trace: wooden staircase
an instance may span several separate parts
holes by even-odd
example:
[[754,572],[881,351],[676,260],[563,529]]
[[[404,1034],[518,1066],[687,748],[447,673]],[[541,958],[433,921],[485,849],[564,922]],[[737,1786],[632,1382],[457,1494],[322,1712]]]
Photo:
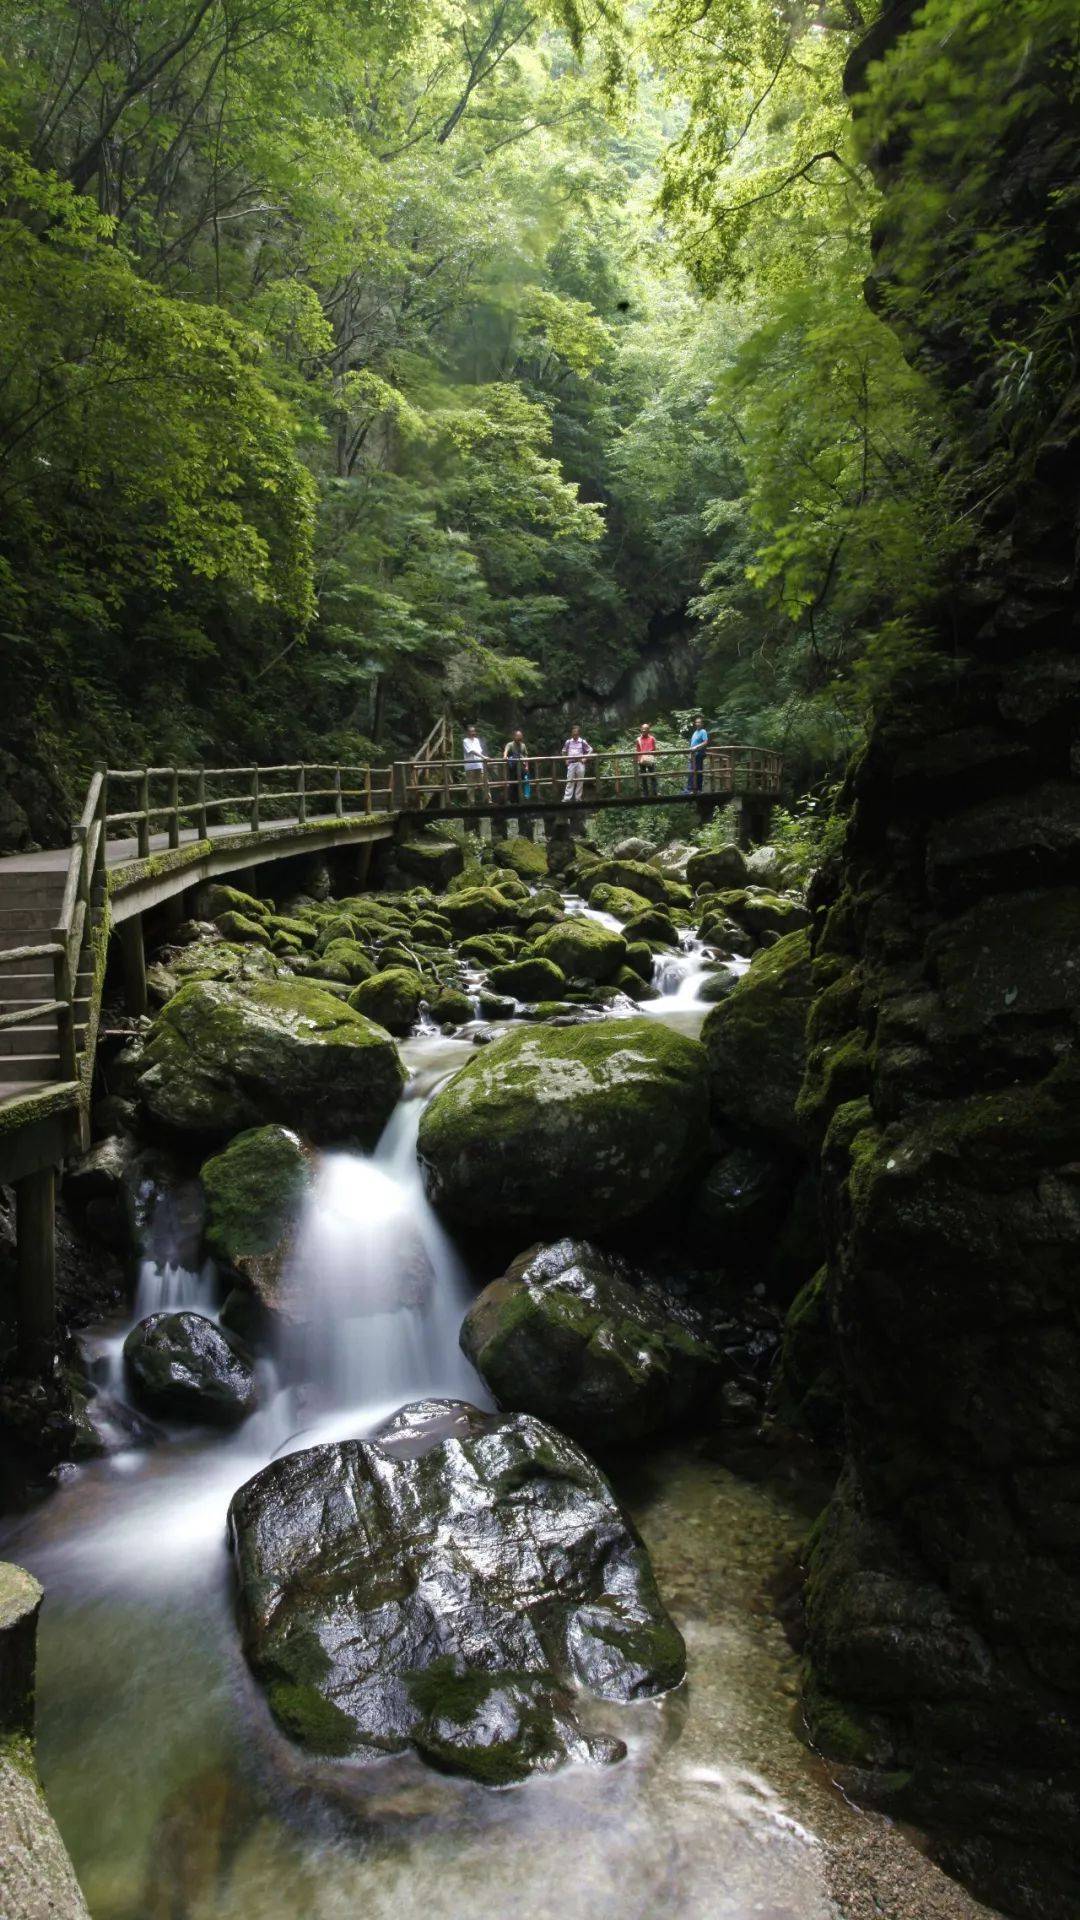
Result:
[[[25,949],[47,948],[57,943],[57,927],[65,895],[66,871],[5,871],[0,866],[0,1017],[11,1016],[11,1023],[0,1024],[0,1078],[5,1096],[42,1084],[67,1078],[62,1065],[59,1027],[54,1003],[57,999],[56,956],[48,953],[26,954]],[[84,1051],[89,1018],[92,974],[84,951],[72,982],[72,1011],[76,1055]]]

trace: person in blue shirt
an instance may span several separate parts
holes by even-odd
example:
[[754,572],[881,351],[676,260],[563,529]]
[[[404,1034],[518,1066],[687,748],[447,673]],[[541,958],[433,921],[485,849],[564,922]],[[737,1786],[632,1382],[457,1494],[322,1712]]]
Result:
[[690,762],[690,778],[686,792],[699,792],[703,791],[705,759],[709,741],[709,734],[703,715],[697,715],[690,742],[691,753]]

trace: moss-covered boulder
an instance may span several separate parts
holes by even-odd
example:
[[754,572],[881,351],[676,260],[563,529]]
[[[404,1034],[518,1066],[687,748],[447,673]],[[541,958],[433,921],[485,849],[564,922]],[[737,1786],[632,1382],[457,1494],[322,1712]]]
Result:
[[620,992],[636,1002],[642,1003],[660,998],[659,990],[649,981],[645,980],[635,968],[627,964],[620,968],[611,984]]
[[485,967],[501,964],[514,958],[522,951],[523,941],[518,937],[505,932],[470,936],[461,941],[458,951],[460,959],[473,960]]
[[278,1305],[282,1269],[292,1244],[297,1220],[312,1179],[312,1155],[297,1135],[281,1126],[268,1126],[244,1131],[224,1151],[205,1162],[200,1173],[206,1201],[205,1241],[211,1253],[233,1272],[240,1274],[263,1307],[271,1311]]
[[135,1399],[147,1412],[162,1418],[174,1418],[227,1426],[236,1425],[256,1409],[259,1397],[252,1358],[240,1341],[202,1314],[185,1311],[157,1313],[140,1322],[127,1337],[123,1353],[126,1374]]
[[594,1449],[622,1445],[684,1421],[718,1382],[722,1356],[711,1346],[698,1319],[633,1270],[627,1261],[585,1242],[565,1238],[552,1245],[532,1247],[478,1297],[463,1322],[460,1344],[501,1407],[534,1413]]
[[420,1120],[419,1150],[430,1195],[450,1219],[540,1231],[552,1222],[569,1229],[596,1228],[640,1213],[691,1173],[707,1144],[707,1071],[703,1048],[695,1041],[645,1018],[562,1028],[528,1028],[503,1037],[466,1065],[435,1097]]
[[526,882],[541,882],[548,875],[547,848],[520,835],[502,843],[500,847],[500,859],[513,873]]
[[657,866],[642,861],[607,859],[590,866],[582,876],[581,883],[582,890],[591,901],[593,893],[598,885],[614,886],[636,893],[644,899],[658,905],[667,905],[669,881]]
[[346,939],[335,939],[327,944],[319,957],[322,976],[355,986],[370,978],[376,971],[374,963],[358,941]]
[[349,1006],[390,1033],[400,1037],[409,1035],[418,1018],[421,1002],[427,995],[428,989],[422,975],[406,966],[394,965],[378,972],[362,982],[349,997]]
[[472,1002],[466,992],[448,985],[434,995],[430,1003],[431,1017],[437,1024],[459,1026],[471,1021],[475,1016]]
[[624,923],[643,913],[651,911],[652,902],[641,894],[609,883],[600,883],[592,888],[590,895],[590,905],[600,911],[610,914]]
[[208,885],[200,896],[201,911],[206,918],[216,922],[221,915],[228,913],[237,913],[248,919],[267,920],[272,916],[272,908],[265,902],[252,895],[226,884],[216,882]]
[[806,1061],[806,1025],[814,989],[808,934],[803,930],[781,939],[772,949],[760,955],[727,997],[707,1015],[701,1037],[708,1056],[713,1108],[718,1117],[798,1147],[804,1135],[795,1111]]
[[643,940],[628,942],[625,964],[636,972],[644,983],[653,983],[653,954],[649,943]]
[[488,986],[495,994],[512,996],[515,1000],[532,1001],[556,998],[567,983],[563,970],[550,959],[537,956],[527,956],[492,968],[488,978]]
[[373,1755],[413,1748],[435,1765],[499,1787],[572,1759],[613,1762],[626,1752],[621,1742],[587,1735],[579,1718],[579,1693],[627,1703],[655,1695],[679,1683],[686,1667],[682,1640],[662,1607],[645,1550],[600,1471],[570,1440],[527,1415],[489,1417],[456,1402],[404,1409],[376,1441],[351,1440],[294,1452],[271,1463],[233,1496],[228,1525],[237,1568],[239,1617],[245,1652],[282,1730],[315,1753]]
[[490,886],[479,886],[445,894],[440,901],[440,910],[456,936],[490,933],[503,929],[517,928],[519,921],[519,904],[502,891]]
[[685,879],[693,890],[704,884],[720,890],[745,887],[748,879],[747,856],[732,842],[717,848],[699,850],[691,854],[685,865]]
[[756,889],[743,888],[720,892],[709,900],[710,910],[726,915],[751,934],[759,937],[764,933],[788,934],[809,925],[810,916],[805,904],[789,896]]
[[779,1371],[774,1398],[775,1412],[788,1423],[806,1431],[818,1442],[837,1445],[843,1432],[842,1393],[829,1307],[826,1269],[822,1268],[799,1292],[787,1312],[782,1338]]
[[272,939],[272,934],[268,923],[234,911],[227,911],[218,915],[214,923],[225,940],[239,944],[254,943],[270,947]]
[[213,1141],[270,1120],[294,1126],[306,1137],[321,1143],[348,1142],[374,1146],[401,1093],[406,1077],[390,1034],[324,990],[299,981],[247,982],[242,988],[221,982],[195,981],[184,986],[159,1013],[140,1060],[136,1088],[147,1119],[170,1133]]
[[603,983],[612,979],[626,958],[627,944],[623,936],[586,918],[574,917],[564,920],[541,935],[534,945],[535,955],[555,963],[567,977]]
[[671,915],[655,907],[646,912],[638,913],[624,924],[624,934],[629,946],[645,942],[652,948],[661,947],[677,948],[679,941],[678,929]]
[[396,863],[407,875],[414,875],[438,892],[443,891],[454,877],[462,871],[465,865],[465,855],[462,846],[454,841],[421,835],[415,838],[402,840],[395,848]]

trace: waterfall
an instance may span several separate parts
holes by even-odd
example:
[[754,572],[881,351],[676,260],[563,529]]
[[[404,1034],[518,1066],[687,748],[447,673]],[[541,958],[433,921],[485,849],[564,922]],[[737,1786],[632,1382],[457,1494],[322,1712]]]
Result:
[[478,1382],[458,1346],[458,1331],[470,1298],[463,1265],[427,1200],[416,1155],[416,1142],[423,1099],[407,1098],[400,1103],[372,1157],[340,1151],[323,1154],[303,1212],[283,1291],[296,1307],[280,1336],[281,1369],[287,1382],[303,1382],[305,1395],[326,1411],[328,1423],[340,1431],[342,1412],[367,1428],[408,1400],[423,1397],[476,1397]]

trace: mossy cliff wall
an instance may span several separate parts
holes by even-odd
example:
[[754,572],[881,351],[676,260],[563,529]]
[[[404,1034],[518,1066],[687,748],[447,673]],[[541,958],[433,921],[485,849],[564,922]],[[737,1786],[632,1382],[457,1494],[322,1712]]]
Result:
[[[1080,662],[1076,560],[1080,496],[1080,387],[1041,422],[1017,485],[1004,483],[937,620],[931,656],[881,712],[848,783],[850,827],[843,859],[816,891],[813,945],[845,968],[812,1013],[803,1109],[820,1138],[829,1257],[827,1291],[844,1401],[846,1464],[810,1562],[807,1716],[813,1734],[848,1767],[854,1789],[933,1829],[949,1863],[1011,1913],[1061,1920],[1080,1911],[1080,1060]],[[1025,231],[1054,208],[1049,231],[1060,267],[1078,245],[1076,197],[1061,199],[1062,160],[1075,136],[1045,103],[986,164],[985,193]],[[904,347],[979,405],[979,358],[909,321]],[[887,283],[905,234],[889,198],[904,155],[884,156],[885,216],[878,235],[876,278]],[[892,32],[904,32],[909,9],[893,8]],[[1056,264],[1035,256],[1033,285]]]

